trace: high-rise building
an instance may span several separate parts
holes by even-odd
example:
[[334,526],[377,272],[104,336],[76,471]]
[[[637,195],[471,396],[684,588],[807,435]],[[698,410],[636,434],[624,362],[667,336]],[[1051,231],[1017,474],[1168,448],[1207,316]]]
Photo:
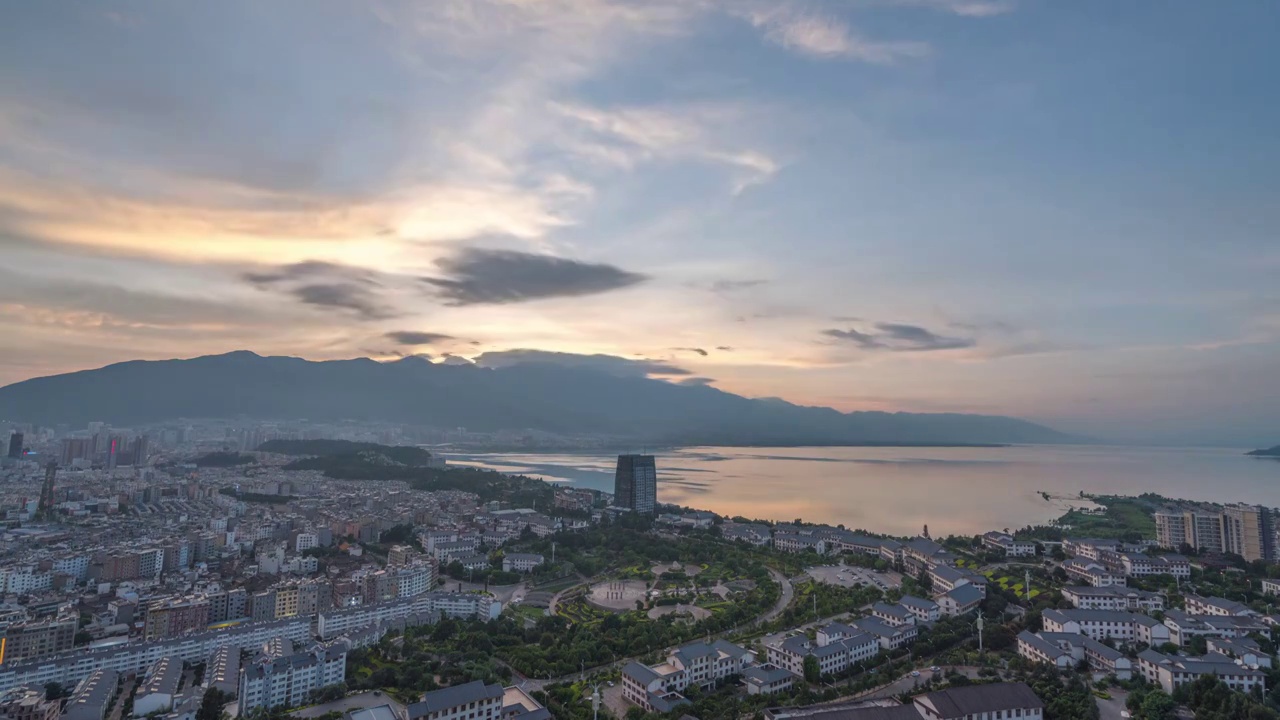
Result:
[[1223,542],[1224,551],[1240,555],[1249,561],[1275,559],[1275,536],[1270,510],[1266,507],[1239,504],[1227,506],[1222,512]]
[[21,458],[23,452],[24,436],[21,432],[13,432],[10,438],[8,448],[7,457],[11,459],[16,459]]
[[1176,549],[1185,544],[1201,552],[1223,552],[1223,517],[1221,513],[1198,510],[1171,510],[1167,509],[1154,513],[1158,542],[1161,546]]
[[58,465],[51,461],[46,467],[45,477],[42,487],[37,513],[41,519],[49,519],[53,514],[53,510],[55,502],[55,483]]
[[618,455],[615,477],[614,506],[627,508],[638,513],[653,513],[656,509],[656,465],[654,455]]
[[90,458],[93,453],[94,443],[94,438],[65,438],[61,440],[61,456],[60,461],[62,465],[70,466],[77,460]]

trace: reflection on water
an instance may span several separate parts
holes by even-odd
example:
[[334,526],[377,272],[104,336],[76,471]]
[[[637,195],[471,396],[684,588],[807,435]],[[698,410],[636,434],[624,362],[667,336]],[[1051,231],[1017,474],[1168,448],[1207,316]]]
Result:
[[[1000,448],[687,448],[658,455],[659,500],[735,515],[775,520],[802,519],[901,535],[915,534],[927,523],[933,533],[972,533],[1044,522],[1059,516],[1080,492],[1130,494],[1149,492],[1190,499],[1280,505],[1280,463],[1245,457],[1240,450],[1208,448],[1143,448],[1096,446],[1019,446]],[[582,454],[489,454],[447,456],[450,462],[539,477],[547,480],[612,491],[614,456]],[[1055,499],[1046,501],[1041,492],[1050,492]]]

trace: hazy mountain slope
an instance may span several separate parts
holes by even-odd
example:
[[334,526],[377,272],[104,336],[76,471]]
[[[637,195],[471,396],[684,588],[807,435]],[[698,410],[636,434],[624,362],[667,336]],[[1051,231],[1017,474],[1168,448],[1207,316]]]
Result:
[[677,443],[737,444],[942,443],[1069,442],[1072,438],[1042,426],[1008,417],[951,414],[843,413],[827,408],[802,407],[776,400],[752,400],[704,386],[687,386],[640,378],[625,378],[592,370],[545,364],[524,364],[500,369],[434,364],[415,358],[385,364],[366,359],[318,362],[237,352],[184,360],[126,362],[98,369],[29,380],[0,388],[0,418],[49,424],[62,423],[80,425],[97,419],[124,426],[184,417],[306,418],[315,420],[366,419],[484,430],[529,428],[568,433],[609,433]]

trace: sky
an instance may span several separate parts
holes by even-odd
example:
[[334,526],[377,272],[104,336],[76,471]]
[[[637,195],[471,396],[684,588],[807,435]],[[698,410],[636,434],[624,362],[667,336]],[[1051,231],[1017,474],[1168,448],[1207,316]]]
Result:
[[188,357],[242,349],[317,359],[418,355],[495,367],[527,359],[584,364],[836,409],[1009,414],[1096,437],[1137,442],[1251,445],[1280,443],[1280,54],[1273,41],[1280,5],[1267,2],[1052,0],[279,0],[112,2],[17,2],[0,22],[0,384],[138,358]]

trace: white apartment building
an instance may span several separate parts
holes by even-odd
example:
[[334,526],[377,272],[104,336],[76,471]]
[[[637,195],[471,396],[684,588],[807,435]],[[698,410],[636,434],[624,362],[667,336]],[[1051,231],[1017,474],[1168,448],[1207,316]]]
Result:
[[991,531],[983,535],[983,545],[989,548],[1000,550],[1010,557],[1033,557],[1036,553],[1036,544],[1031,541],[1023,541],[1015,540],[1012,535],[997,531]]
[[741,674],[755,663],[755,653],[723,640],[718,640],[711,643],[695,642],[680,647],[670,653],[665,662],[652,666],[647,666],[634,662],[625,667],[622,674],[624,698],[643,708],[673,707],[686,701],[680,693],[690,686],[710,688],[727,678]]
[[1095,560],[1069,559],[1062,564],[1063,569],[1069,577],[1095,587],[1125,586],[1127,582],[1126,578],[1122,575],[1112,573],[1107,567],[1100,562]]
[[51,573],[39,570],[33,566],[17,566],[0,570],[0,585],[7,594],[15,594],[19,595],[45,592],[51,589],[53,577]]
[[781,551],[795,553],[811,550],[820,555],[827,553],[827,541],[815,537],[790,533],[779,532],[774,535],[773,540],[774,547]]
[[1214,654],[1198,657],[1170,656],[1148,649],[1138,655],[1138,669],[1146,680],[1163,688],[1166,692],[1171,693],[1177,688],[1207,674],[1214,674],[1232,690],[1248,693],[1258,686],[1265,693],[1265,673],[1258,670],[1238,665],[1228,657]]
[[507,572],[528,572],[544,564],[545,560],[542,554],[522,553],[510,553],[504,556],[502,564],[502,569]]
[[1280,596],[1280,580],[1276,579],[1265,579],[1261,581],[1261,588],[1263,593],[1272,596]]
[[56,574],[65,574],[73,577],[78,581],[84,581],[87,577],[90,564],[90,557],[87,555],[76,555],[57,558],[52,561],[52,571]]
[[1227,617],[1249,617],[1257,614],[1251,609],[1242,603],[1219,597],[1204,597],[1188,593],[1185,597],[1185,610],[1190,615],[1207,615]]
[[1094,610],[1151,612],[1164,609],[1164,597],[1160,594],[1119,586],[1096,587],[1088,586],[1067,586],[1061,590],[1063,598],[1072,603],[1077,609]]
[[832,623],[818,630],[816,640],[810,641],[806,636],[800,635],[787,638],[780,642],[767,647],[769,662],[796,675],[803,676],[805,658],[811,656],[817,659],[821,674],[826,675],[840,673],[857,664],[876,657],[882,649],[878,638],[857,628],[838,623]]
[[311,549],[319,547],[319,537],[316,533],[305,532],[298,534],[295,540],[295,552],[301,553]]
[[1117,640],[1142,642],[1148,645],[1157,645],[1170,640],[1171,634],[1167,626],[1146,615],[1134,613],[1100,610],[1065,610],[1049,609],[1041,613],[1045,632],[1081,634],[1099,640],[1110,638]]

